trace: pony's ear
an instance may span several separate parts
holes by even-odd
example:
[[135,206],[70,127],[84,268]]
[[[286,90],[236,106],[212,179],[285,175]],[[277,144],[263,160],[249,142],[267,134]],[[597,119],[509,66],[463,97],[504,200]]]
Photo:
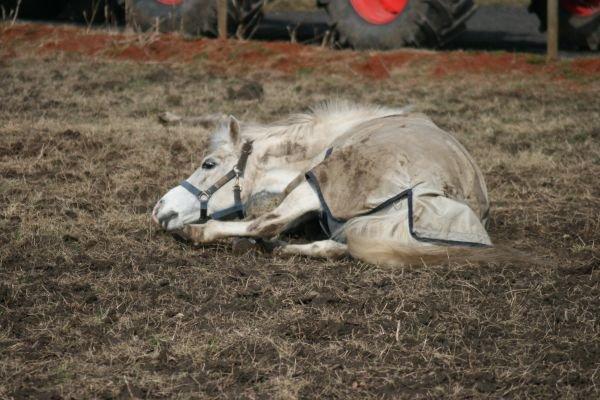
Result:
[[229,123],[229,133],[230,139],[234,146],[238,145],[241,139],[240,127],[240,123],[239,122],[234,116],[230,115],[229,118],[228,125]]

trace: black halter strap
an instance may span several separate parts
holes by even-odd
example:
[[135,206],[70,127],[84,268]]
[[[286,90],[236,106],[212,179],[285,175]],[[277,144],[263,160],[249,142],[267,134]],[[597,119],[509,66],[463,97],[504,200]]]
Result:
[[[243,177],[248,158],[252,151],[252,141],[247,141],[243,143],[241,155],[237,163],[227,174],[222,177],[215,183],[205,190],[200,190],[188,181],[184,181],[179,184],[181,186],[200,200],[201,211],[199,223],[206,222],[209,218],[218,219],[227,217],[234,214],[240,219],[244,218],[244,209],[241,198],[241,187],[239,183],[240,177]],[[233,191],[234,199],[234,206],[223,210],[218,211],[209,216],[207,212],[208,206],[208,202],[212,195],[222,187],[235,178]]]

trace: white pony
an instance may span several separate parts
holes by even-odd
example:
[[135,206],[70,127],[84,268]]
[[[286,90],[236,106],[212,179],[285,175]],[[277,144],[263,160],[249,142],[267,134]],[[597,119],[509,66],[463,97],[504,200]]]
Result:
[[348,254],[369,263],[395,265],[411,263],[425,256],[447,254],[449,248],[486,247],[492,244],[484,228],[489,207],[486,186],[481,172],[465,149],[449,134],[440,129],[427,117],[407,110],[354,104],[346,102],[330,102],[313,109],[311,113],[294,115],[283,121],[267,125],[241,124],[232,116],[223,118],[212,136],[209,150],[200,167],[186,180],[168,192],[155,206],[151,217],[165,230],[177,233],[196,243],[207,243],[230,237],[242,237],[269,240],[311,219],[319,219],[329,238],[305,244],[290,244],[277,241],[276,253],[326,257],[338,257]]

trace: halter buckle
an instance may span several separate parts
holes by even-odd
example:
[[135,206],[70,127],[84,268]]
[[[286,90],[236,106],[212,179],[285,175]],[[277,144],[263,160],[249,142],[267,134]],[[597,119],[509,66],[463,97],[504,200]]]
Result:
[[235,175],[234,187],[240,187],[239,182],[240,184],[240,180],[241,172],[237,166],[234,166],[233,171]]

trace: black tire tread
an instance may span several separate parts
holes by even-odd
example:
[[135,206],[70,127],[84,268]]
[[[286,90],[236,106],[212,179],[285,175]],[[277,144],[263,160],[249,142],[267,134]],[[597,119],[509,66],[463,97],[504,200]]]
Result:
[[[577,16],[569,14],[566,10],[559,8],[559,39],[561,47],[565,48],[586,49],[594,51],[600,50],[600,13],[586,17]],[[529,12],[536,14],[540,22],[539,28],[540,32],[545,32],[547,28],[547,12],[545,0],[532,0],[528,8]]]
[[[371,48],[387,49],[407,46],[414,47],[441,47],[465,29],[465,21],[472,15],[476,8],[472,0],[411,0],[410,5],[396,20],[389,24],[402,24],[402,29],[396,30],[369,24],[355,14],[351,15],[349,0],[319,0],[318,5],[326,8],[331,20],[331,27],[337,34],[336,42],[340,47]],[[370,28],[380,30],[381,35],[376,37],[365,35],[361,37],[357,32]],[[356,24],[362,25],[357,30]]]
[[45,1],[33,0],[22,0],[20,4],[18,0],[0,0],[0,17],[2,17],[2,10],[3,8],[7,18],[11,12],[13,13],[18,9],[17,17],[21,18],[36,19],[55,19],[66,5],[66,0]]
[[[218,36],[217,17],[217,0],[187,0],[180,6],[171,7],[157,5],[155,0],[127,0],[128,19],[131,25],[142,30],[150,30],[156,27],[156,18],[159,18],[159,30],[163,32],[172,32],[177,31],[192,36],[205,36],[214,37]],[[228,0],[228,28],[230,34],[238,34],[245,37],[252,33],[262,17],[262,7],[265,0]]]

